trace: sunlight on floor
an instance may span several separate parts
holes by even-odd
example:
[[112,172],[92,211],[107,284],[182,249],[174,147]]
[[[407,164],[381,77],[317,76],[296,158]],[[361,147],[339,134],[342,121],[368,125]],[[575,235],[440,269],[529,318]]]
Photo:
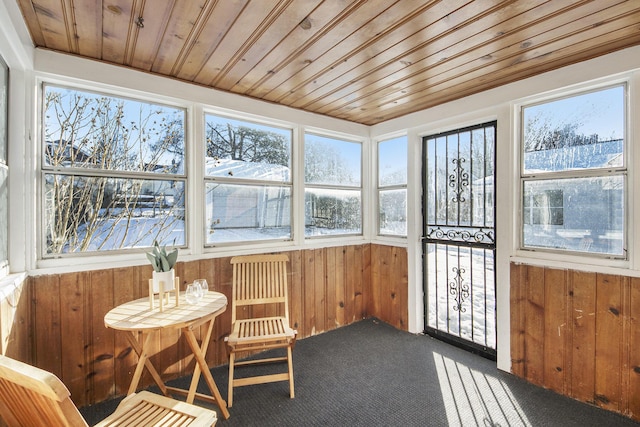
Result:
[[484,426],[532,426],[525,414],[506,384],[496,378],[479,371],[474,370],[463,364],[434,352],[433,354],[449,426],[467,426],[471,425]]

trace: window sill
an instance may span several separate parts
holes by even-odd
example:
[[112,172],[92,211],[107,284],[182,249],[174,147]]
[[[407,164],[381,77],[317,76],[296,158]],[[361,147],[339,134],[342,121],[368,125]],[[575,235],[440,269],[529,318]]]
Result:
[[561,269],[574,270],[599,273],[625,276],[640,277],[640,271],[632,269],[629,261],[625,260],[616,260],[597,258],[585,256],[565,255],[554,253],[545,253],[530,251],[517,251],[516,254],[510,257],[510,263],[526,264]]
[[16,273],[10,274],[0,279],[0,300],[4,299],[8,296],[13,293],[13,291],[25,282],[28,275],[24,272],[22,273]]

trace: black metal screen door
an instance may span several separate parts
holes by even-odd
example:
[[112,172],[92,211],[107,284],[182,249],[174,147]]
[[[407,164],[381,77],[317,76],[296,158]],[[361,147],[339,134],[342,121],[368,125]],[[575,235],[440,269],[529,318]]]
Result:
[[495,255],[494,192],[496,121],[423,138],[423,247],[425,302],[425,332],[494,358],[496,354],[495,273],[494,263]]

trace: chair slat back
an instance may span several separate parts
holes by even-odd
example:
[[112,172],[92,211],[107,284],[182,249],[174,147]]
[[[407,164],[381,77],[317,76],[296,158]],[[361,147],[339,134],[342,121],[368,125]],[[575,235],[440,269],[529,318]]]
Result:
[[289,260],[287,255],[258,255],[238,256],[231,259],[233,270],[232,322],[237,321],[237,308],[241,307],[274,304],[282,306],[284,318],[289,319],[288,304],[287,264]]
[[53,374],[38,368],[10,358],[0,355],[0,415],[9,426],[88,426],[71,400],[69,391],[63,383]]

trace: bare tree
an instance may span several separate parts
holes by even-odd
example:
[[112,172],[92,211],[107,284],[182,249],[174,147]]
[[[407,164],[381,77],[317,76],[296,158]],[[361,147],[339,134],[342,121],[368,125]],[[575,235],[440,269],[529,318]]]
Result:
[[339,184],[350,184],[360,182],[360,177],[353,177],[353,171],[348,165],[346,159],[344,159],[339,151],[329,144],[319,141],[315,141],[311,144],[305,144],[305,182],[310,183]]
[[[178,147],[183,130],[182,119],[167,120],[167,110],[147,104],[125,101],[121,99],[48,87],[45,96],[45,192],[47,253],[80,252],[94,250],[108,250],[148,245],[155,239],[162,240],[179,218],[171,213],[178,207],[175,203],[167,203],[165,191],[170,192],[174,202],[177,196],[184,201],[184,186],[167,176],[162,179],[145,178],[144,173],[169,173],[181,170],[184,154],[166,156]],[[153,226],[143,220],[150,217],[155,217]],[[168,165],[164,163],[169,158],[173,159]]]
[[206,129],[206,155],[213,158],[239,160],[250,162],[275,164],[285,166],[289,166],[290,151],[288,147],[288,142],[284,136],[274,132],[256,129],[245,126],[235,126],[230,123],[216,123],[208,122]]
[[[336,191],[310,191],[306,203],[306,225],[313,225],[322,228],[336,229],[338,228],[360,230],[361,224],[362,203],[360,193],[343,193]],[[338,185],[359,186],[360,177],[355,177],[353,169],[349,167],[348,162],[334,146],[321,140],[316,140],[310,143],[305,144],[305,182],[314,184],[327,185]]]

